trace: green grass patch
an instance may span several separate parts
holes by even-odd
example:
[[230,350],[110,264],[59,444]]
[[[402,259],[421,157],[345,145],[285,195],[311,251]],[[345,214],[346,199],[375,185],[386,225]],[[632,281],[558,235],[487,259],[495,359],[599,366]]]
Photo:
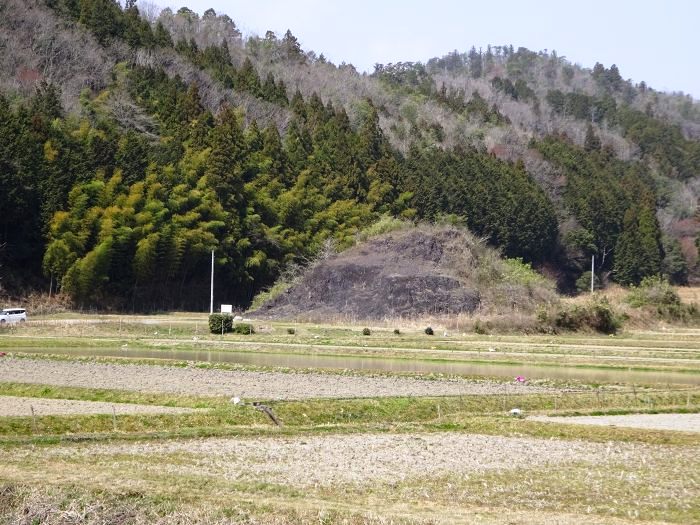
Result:
[[[578,440],[604,443],[613,441],[659,445],[698,446],[697,433],[588,425],[559,424],[552,422],[538,422],[503,416],[473,416],[463,418],[459,421],[449,421],[426,423],[367,424],[331,424],[301,427],[286,426],[281,428],[273,427],[259,412],[251,412],[242,418],[239,413],[235,418],[210,413],[206,419],[198,414],[199,421],[194,421],[192,415],[163,416],[123,416],[118,419],[118,430],[113,432],[111,416],[74,416],[61,418],[51,417],[41,418],[39,431],[55,422],[72,432],[60,434],[32,433],[31,422],[24,418],[7,418],[10,424],[16,424],[16,432],[10,435],[0,435],[0,446],[5,447],[32,445],[55,445],[61,443],[112,441],[158,441],[162,440],[219,437],[252,437],[279,436],[296,437],[308,435],[374,433],[461,432],[475,434],[548,439]],[[99,433],[93,432],[98,426],[103,430]],[[187,426],[199,422],[203,426]],[[228,425],[222,425],[226,418]],[[131,431],[121,431],[122,427]]]

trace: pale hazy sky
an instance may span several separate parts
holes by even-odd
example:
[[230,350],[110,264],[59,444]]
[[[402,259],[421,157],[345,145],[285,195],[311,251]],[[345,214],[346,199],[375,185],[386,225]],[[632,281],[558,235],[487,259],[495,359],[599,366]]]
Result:
[[700,52],[700,1],[688,0],[580,0],[573,2],[562,0],[498,0],[477,2],[453,0],[355,0],[349,1],[315,0],[150,0],[161,6],[176,9],[184,5],[201,14],[208,8],[228,14],[245,34],[264,34],[269,28],[281,36],[289,27],[305,49],[321,53],[337,64],[343,61],[354,64],[358,70],[373,71],[373,64],[403,61],[423,61],[455,50],[466,51],[473,45],[485,48],[487,44],[523,46],[535,51],[545,49],[552,50],[585,67],[592,67],[597,60],[607,66],[617,64],[623,77],[637,82],[644,80],[655,89],[667,91],[682,91],[700,99],[700,72],[698,56]]

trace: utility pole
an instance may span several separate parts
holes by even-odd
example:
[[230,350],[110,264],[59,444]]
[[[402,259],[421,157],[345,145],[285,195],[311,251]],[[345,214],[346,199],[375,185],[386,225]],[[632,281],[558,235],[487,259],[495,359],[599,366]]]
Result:
[[214,250],[212,250],[211,255],[211,272],[210,295],[210,314],[213,314],[214,300]]
[[595,255],[592,255],[591,270],[591,293],[594,293],[594,276],[595,278],[594,267]]

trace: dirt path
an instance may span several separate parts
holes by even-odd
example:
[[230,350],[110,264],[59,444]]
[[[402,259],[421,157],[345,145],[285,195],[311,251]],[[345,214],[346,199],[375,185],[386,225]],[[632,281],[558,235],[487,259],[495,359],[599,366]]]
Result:
[[532,416],[527,419],[538,421],[549,422],[594,425],[628,427],[634,428],[696,432],[700,432],[700,414],[632,414],[634,415],[554,417],[542,416]]
[[[283,399],[376,397],[401,396],[434,396],[480,394],[503,394],[505,385],[496,382],[482,381],[477,382],[459,379],[441,380],[432,380],[401,377],[374,377],[268,372],[236,371],[145,365],[131,365],[5,358],[0,361],[0,381],[94,388],[182,394],[238,396],[244,398]],[[509,384],[507,388],[510,394],[523,393],[554,392],[553,389],[525,385]]]
[[170,414],[190,412],[194,409],[120,403],[112,403],[74,400],[52,399],[6,396],[0,396],[0,417],[7,416],[31,416],[33,407],[35,416],[56,415],[99,414],[114,414],[118,415],[129,414],[159,414],[166,413]]

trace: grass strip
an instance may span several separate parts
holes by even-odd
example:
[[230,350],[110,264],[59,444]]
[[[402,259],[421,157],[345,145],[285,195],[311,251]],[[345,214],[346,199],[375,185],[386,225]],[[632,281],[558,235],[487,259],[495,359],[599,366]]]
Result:
[[227,404],[227,400],[221,397],[187,396],[189,395],[171,394],[147,393],[124,390],[98,389],[64,386],[59,386],[8,382],[4,383],[0,382],[0,395],[6,396],[27,397],[50,399],[61,399],[87,401],[95,401],[120,404],[124,403],[189,408],[219,408]]
[[[520,433],[542,437],[554,437],[568,439],[606,439],[628,441],[685,443],[699,440],[698,434],[680,438],[675,433],[618,429],[591,429],[563,424],[522,421],[506,416],[506,411],[516,405],[527,413],[551,410],[552,397],[538,394],[515,396],[505,400],[498,396],[475,395],[471,396],[431,398],[384,398],[289,401],[268,402],[285,427],[273,429],[267,417],[250,405],[234,406],[221,398],[204,399],[162,395],[154,396],[108,391],[60,387],[46,388],[39,385],[0,384],[0,393],[18,395],[37,393],[50,398],[152,403],[168,406],[203,406],[210,409],[186,414],[140,414],[8,417],[0,418],[0,442],[7,444],[54,442],[69,440],[162,438],[268,434],[274,432],[290,435],[322,432],[386,432],[399,428],[505,434]],[[678,402],[686,396],[671,392],[659,393],[654,408],[623,406],[624,396],[606,396],[607,409],[631,414],[637,410],[700,411],[700,394],[695,393],[694,404],[689,407]],[[599,410],[597,395],[569,396],[576,408],[568,407],[567,413],[581,413]]]

